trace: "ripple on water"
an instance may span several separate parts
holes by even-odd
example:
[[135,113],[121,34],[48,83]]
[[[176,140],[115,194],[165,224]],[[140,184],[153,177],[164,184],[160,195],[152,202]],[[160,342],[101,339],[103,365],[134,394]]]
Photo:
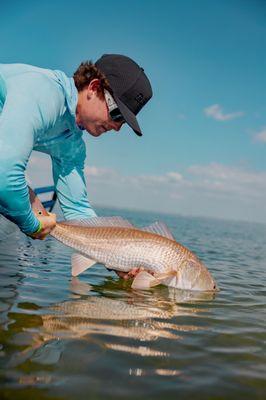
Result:
[[[149,291],[132,290],[129,283],[118,279],[115,274],[97,264],[79,279],[72,279],[70,273],[70,259],[72,251],[51,238],[43,242],[33,241],[18,233],[6,242],[0,241],[0,358],[2,387],[10,393],[8,399],[16,398],[16,389],[27,396],[29,388],[36,391],[36,398],[43,393],[41,389],[49,389],[47,397],[73,398],[86,399],[90,396],[101,398],[168,398],[229,398],[233,399],[254,398],[263,399],[266,393],[265,376],[265,292],[266,227],[262,225],[169,216],[162,216],[182,244],[187,245],[201,257],[215,277],[221,290],[216,296],[175,290],[163,287],[157,287]],[[121,211],[121,215],[130,219],[133,223],[147,225],[159,217],[155,215]]]

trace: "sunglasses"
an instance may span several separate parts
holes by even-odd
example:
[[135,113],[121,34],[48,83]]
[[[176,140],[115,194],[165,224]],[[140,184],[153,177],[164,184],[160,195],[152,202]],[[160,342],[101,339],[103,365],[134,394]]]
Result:
[[111,117],[112,121],[121,123],[122,121],[124,124],[125,120],[118,107],[114,99],[111,95],[107,90],[104,90],[104,94],[110,117]]

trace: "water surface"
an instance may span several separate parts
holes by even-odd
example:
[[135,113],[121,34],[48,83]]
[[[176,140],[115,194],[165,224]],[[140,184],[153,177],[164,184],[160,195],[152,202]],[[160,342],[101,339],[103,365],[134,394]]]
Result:
[[96,265],[78,278],[70,278],[70,257],[73,251],[50,238],[43,242],[32,240],[19,233],[14,234],[5,241],[0,241],[0,399],[27,399],[31,396],[42,399],[131,399],[135,398],[200,399],[266,399],[265,308],[266,225],[232,222],[211,219],[178,217],[120,210],[99,210],[99,215],[122,215],[138,226],[144,226],[159,219],[167,223],[177,240],[195,252],[206,264],[217,281],[221,290],[216,296],[177,290],[160,286],[148,291],[131,290],[129,282],[123,281],[100,265]]

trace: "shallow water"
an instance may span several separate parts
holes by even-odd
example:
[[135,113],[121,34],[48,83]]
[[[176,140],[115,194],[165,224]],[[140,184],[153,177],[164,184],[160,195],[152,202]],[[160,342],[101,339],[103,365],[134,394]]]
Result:
[[0,243],[0,399],[11,399],[37,398],[44,399],[129,399],[133,398],[202,399],[266,399],[265,309],[266,279],[266,225],[195,218],[188,218],[118,210],[99,210],[99,215],[122,215],[138,226],[143,226],[160,219],[167,223],[177,240],[191,249],[204,261],[217,281],[221,291],[215,296],[172,289],[160,286],[148,291],[136,291],[131,289],[129,283],[121,280],[112,272],[107,271],[103,266],[97,265],[76,279],[70,277],[70,257],[72,250],[50,238],[43,242],[30,240],[18,232]]

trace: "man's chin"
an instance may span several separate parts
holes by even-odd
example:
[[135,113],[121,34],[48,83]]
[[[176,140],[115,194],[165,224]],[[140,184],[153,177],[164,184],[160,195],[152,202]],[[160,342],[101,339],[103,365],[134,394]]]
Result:
[[86,129],[89,134],[94,137],[99,137],[102,133],[103,132],[98,132],[94,130],[92,130]]

